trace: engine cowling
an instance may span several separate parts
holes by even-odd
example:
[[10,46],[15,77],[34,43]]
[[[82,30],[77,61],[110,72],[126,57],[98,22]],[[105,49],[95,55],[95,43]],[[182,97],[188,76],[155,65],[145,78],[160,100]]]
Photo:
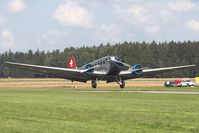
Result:
[[142,74],[142,66],[139,64],[134,64],[136,65],[132,65],[131,70],[131,72],[132,74],[137,76]]
[[83,69],[90,69],[86,72],[93,72],[94,70],[93,65],[89,64],[87,64],[83,66]]
[[85,64],[83,67],[84,69],[88,69],[94,67],[90,64]]

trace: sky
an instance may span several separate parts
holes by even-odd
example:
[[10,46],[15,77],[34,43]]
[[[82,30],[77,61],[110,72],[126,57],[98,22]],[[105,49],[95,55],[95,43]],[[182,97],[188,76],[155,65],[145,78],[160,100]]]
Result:
[[26,51],[30,49],[35,50],[39,49],[40,50],[51,51],[57,49],[63,50],[67,47],[73,47],[90,46],[109,43],[113,44],[126,41],[145,41],[149,42],[154,41],[160,42],[173,40],[176,41],[186,41],[184,40],[199,41],[199,0],[0,0],[0,53],[10,49],[13,51]]

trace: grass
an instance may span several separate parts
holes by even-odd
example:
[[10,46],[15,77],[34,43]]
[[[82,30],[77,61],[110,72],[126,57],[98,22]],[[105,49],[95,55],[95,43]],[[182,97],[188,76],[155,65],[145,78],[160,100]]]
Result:
[[106,93],[101,92],[97,93],[93,92],[66,92],[63,90],[0,90],[0,132],[3,133],[74,133],[118,133],[131,133],[135,132],[142,133],[190,133],[192,132],[199,133],[199,96],[197,95],[158,94],[150,94],[110,92]]

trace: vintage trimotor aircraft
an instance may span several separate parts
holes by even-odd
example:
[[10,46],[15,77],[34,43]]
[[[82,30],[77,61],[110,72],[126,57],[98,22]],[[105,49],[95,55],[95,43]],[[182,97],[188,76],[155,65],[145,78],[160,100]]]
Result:
[[187,68],[194,67],[196,66],[194,65],[189,65],[170,67],[158,68],[154,68],[150,69],[144,68],[139,64],[130,65],[126,64],[123,58],[115,56],[107,56],[91,62],[79,68],[76,67],[76,62],[74,56],[71,56],[68,62],[68,68],[53,67],[36,65],[18,63],[10,62],[6,62],[5,65],[9,67],[14,67],[16,68],[29,70],[38,72],[51,74],[55,76],[53,77],[67,79],[72,81],[86,82],[90,80],[91,80],[91,86],[94,88],[98,87],[97,86],[97,81],[100,80],[108,82],[106,83],[112,82],[116,82],[119,84],[120,88],[124,88],[125,86],[125,80],[137,78],[144,76],[162,73],[174,70]]

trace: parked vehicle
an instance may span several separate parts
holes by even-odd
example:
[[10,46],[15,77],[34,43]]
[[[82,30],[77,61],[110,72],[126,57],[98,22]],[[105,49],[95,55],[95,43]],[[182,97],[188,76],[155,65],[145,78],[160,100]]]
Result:
[[164,86],[167,87],[181,87],[181,84],[176,84],[175,82],[171,81],[165,81]]
[[181,82],[183,88],[184,87],[195,87],[196,85],[196,83],[190,80],[184,80]]
[[194,82],[190,80],[181,80],[177,79],[173,81],[165,81],[164,86],[167,87],[195,87],[197,84]]

